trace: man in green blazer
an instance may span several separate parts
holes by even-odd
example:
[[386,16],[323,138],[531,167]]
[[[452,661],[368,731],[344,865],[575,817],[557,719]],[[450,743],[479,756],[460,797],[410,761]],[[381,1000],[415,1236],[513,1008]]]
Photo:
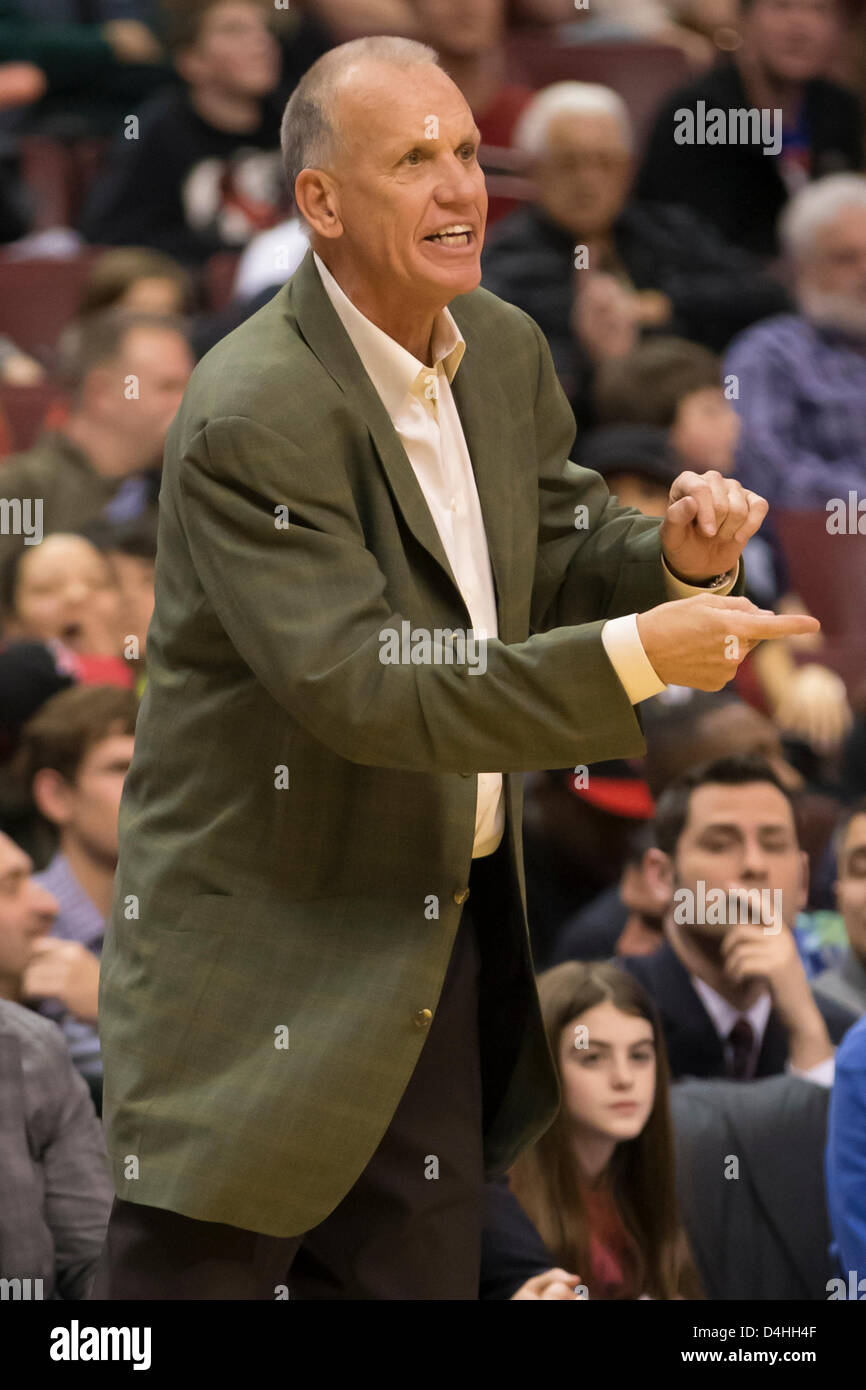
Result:
[[758,639],[815,628],[814,620],[775,617],[734,596],[741,549],[766,514],[766,502],[719,475],[681,475],[662,524],[616,504],[598,475],[569,462],[574,422],[540,331],[527,315],[478,288],[487,201],[472,113],[429,49],[403,40],[373,38],[335,48],[308,71],[283,120],[286,167],[312,248],[288,285],[199,364],[167,441],[160,510],[155,613],[148,637],[148,681],[121,810],[120,853],[112,927],[103,954],[100,1007],[106,1133],[117,1194],[93,1298],[477,1298],[483,1178],[502,1171],[553,1122],[560,1092],[538,1009],[527,931],[521,849],[521,773],[643,753],[635,702],[673,682],[718,690]]

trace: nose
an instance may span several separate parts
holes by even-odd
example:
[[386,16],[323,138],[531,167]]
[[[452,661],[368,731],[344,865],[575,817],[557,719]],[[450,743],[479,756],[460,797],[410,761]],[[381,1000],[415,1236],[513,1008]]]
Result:
[[745,840],[742,869],[744,878],[757,879],[765,879],[767,875],[766,855],[756,837],[747,836]]
[[48,932],[59,914],[59,904],[54,895],[31,879],[29,883],[29,906],[34,918],[38,923],[41,932]]
[[455,154],[450,156],[441,177],[436,196],[438,201],[455,209],[473,207],[480,190],[484,184],[484,177],[477,163],[468,164]]
[[615,1054],[612,1059],[611,1081],[616,1090],[630,1089],[632,1081],[631,1069],[628,1060],[625,1056],[619,1056]]

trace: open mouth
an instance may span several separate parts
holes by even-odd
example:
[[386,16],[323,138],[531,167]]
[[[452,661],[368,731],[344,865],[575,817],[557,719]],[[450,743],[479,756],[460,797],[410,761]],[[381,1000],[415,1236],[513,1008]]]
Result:
[[424,240],[438,245],[457,248],[465,248],[473,242],[473,233],[471,228],[459,224],[427,236]]

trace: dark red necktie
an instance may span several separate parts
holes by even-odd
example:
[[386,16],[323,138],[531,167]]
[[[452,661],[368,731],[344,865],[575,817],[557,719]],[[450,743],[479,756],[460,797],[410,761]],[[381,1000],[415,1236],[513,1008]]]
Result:
[[727,1074],[733,1079],[747,1079],[750,1075],[750,1063],[755,1037],[754,1030],[749,1020],[742,1016],[734,1025],[728,1035],[729,1052],[727,1064]]

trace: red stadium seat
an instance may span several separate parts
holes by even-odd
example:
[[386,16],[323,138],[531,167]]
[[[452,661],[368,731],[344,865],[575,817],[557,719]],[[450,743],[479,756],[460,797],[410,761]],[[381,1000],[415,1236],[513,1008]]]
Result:
[[689,77],[690,70],[682,51],[673,47],[647,42],[620,42],[565,44],[535,31],[510,33],[507,42],[508,80],[525,83],[537,90],[556,82],[567,80],[601,83],[619,93],[628,107],[634,127],[638,153],[647,137],[653,116],[667,93]]
[[91,264],[93,254],[89,251],[72,259],[0,260],[0,334],[5,334],[24,351],[41,358],[55,347],[61,331],[76,314]]
[[866,645],[863,640],[863,603],[866,596],[866,537],[858,534],[832,534],[827,531],[827,514],[824,510],[790,511],[774,509],[772,515],[791,573],[792,589],[800,595],[810,612],[821,621],[824,644],[815,658],[841,675],[851,691],[866,678]]
[[41,431],[47,415],[62,397],[55,382],[44,382],[36,385],[22,386],[0,385],[0,411],[7,426],[8,440],[1,453],[10,454],[26,450],[33,444]]
[[33,207],[33,232],[50,228],[75,225],[87,191],[102,162],[108,141],[91,139],[69,144],[46,136],[26,135],[20,139],[21,166],[23,180],[30,193]]

